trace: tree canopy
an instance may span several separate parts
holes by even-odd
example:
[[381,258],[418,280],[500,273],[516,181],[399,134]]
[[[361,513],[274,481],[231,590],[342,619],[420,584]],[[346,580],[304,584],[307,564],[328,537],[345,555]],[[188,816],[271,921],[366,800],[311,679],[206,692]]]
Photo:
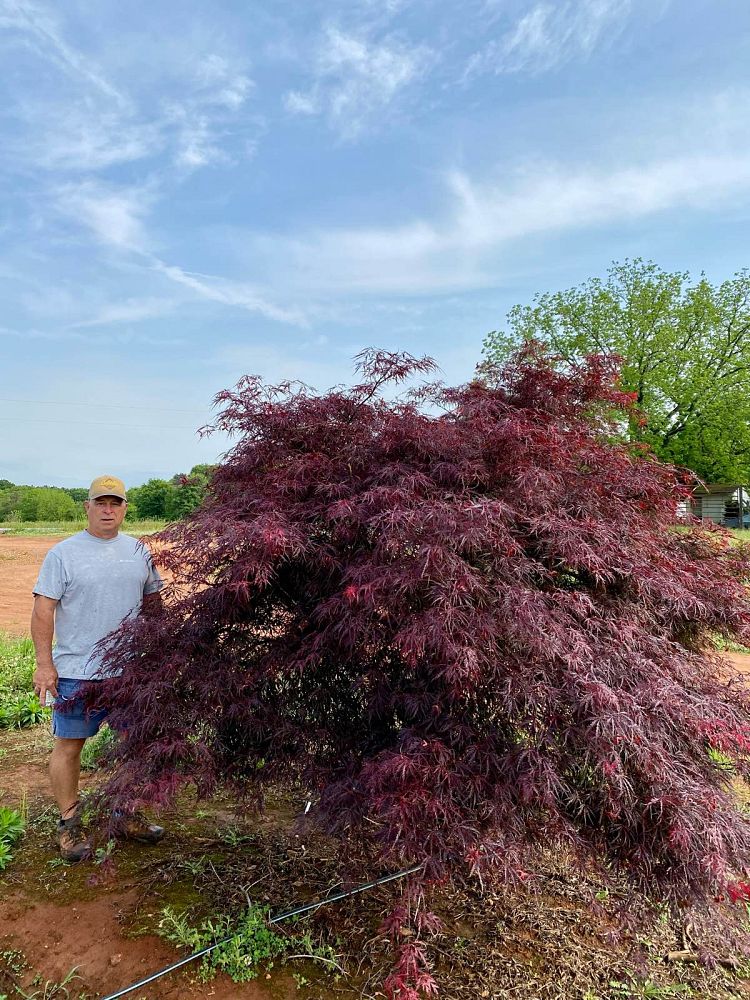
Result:
[[622,389],[635,393],[638,407],[648,420],[642,425],[634,413],[629,424],[630,439],[648,442],[661,459],[691,468],[705,481],[750,483],[750,273],[743,271],[715,286],[704,275],[694,284],[687,273],[667,273],[652,263],[635,260],[613,265],[605,280],[594,278],[577,287],[560,292],[538,295],[531,306],[515,306],[508,315],[508,331],[494,331],[487,336],[483,350],[492,361],[507,358],[522,343],[536,338],[561,357],[564,363],[574,363],[590,353],[616,354],[622,358]]
[[139,487],[133,487],[128,491],[129,511],[129,518],[148,518],[172,520],[180,519],[193,511],[202,503],[213,466],[204,464],[194,465],[188,474],[179,473],[174,475],[171,480],[151,479]]
[[[123,732],[115,750],[119,766],[107,786],[111,805],[165,802],[190,781],[205,795],[222,786],[251,799],[278,783],[297,783],[314,802],[309,817],[347,846],[368,849],[382,865],[423,863],[415,884],[476,873],[513,883],[532,877],[537,846],[556,844],[607,872],[619,871],[661,899],[709,900],[750,863],[750,825],[735,807],[728,770],[716,766],[710,748],[750,776],[750,699],[722,678],[718,661],[705,652],[712,635],[750,638],[749,556],[713,527],[695,525],[674,531],[675,505],[688,491],[673,469],[612,438],[608,414],[633,402],[618,387],[616,371],[602,358],[561,373],[533,346],[506,366],[462,387],[427,386],[394,403],[380,397],[383,384],[433,367],[429,360],[373,352],[360,359],[362,383],[320,395],[294,384],[268,388],[256,377],[221,395],[218,426],[239,440],[213,476],[203,506],[162,534],[161,557],[176,581],[161,610],[125,622],[110,642],[105,664],[125,670],[91,695]],[[416,923],[417,937],[399,935],[406,913],[398,910],[389,926],[403,948],[388,994],[403,999],[431,986],[419,937],[430,922]]]

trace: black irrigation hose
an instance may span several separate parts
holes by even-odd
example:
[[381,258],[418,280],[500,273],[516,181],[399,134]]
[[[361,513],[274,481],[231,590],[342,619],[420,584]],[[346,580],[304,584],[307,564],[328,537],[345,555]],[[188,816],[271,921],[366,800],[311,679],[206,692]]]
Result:
[[[309,903],[278,915],[269,920],[269,924],[275,924],[334,902],[341,900],[419,871],[423,867],[419,865],[409,869],[398,872],[333,895],[313,903]],[[199,951],[186,957],[135,983],[105,997],[100,1000],[116,1000],[199,958],[203,957],[220,946],[233,940],[239,935],[231,935]]]

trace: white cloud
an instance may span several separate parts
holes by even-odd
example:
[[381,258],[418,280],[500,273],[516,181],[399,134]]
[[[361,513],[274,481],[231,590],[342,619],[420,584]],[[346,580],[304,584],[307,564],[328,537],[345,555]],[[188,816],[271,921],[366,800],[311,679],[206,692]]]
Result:
[[165,263],[157,258],[153,258],[152,267],[171,281],[188,288],[197,293],[199,297],[215,302],[260,314],[276,321],[295,325],[304,326],[306,321],[303,313],[297,309],[280,307],[269,301],[254,287],[248,283],[234,282],[215,276],[188,272],[177,266]]
[[67,74],[86,81],[102,94],[113,100],[123,107],[129,104],[127,100],[102,74],[94,62],[66,42],[59,25],[49,9],[28,0],[0,0],[0,28],[15,29],[29,36],[34,42],[40,54],[53,61]]
[[93,327],[107,326],[112,324],[129,323],[137,322],[162,316],[174,310],[177,304],[174,300],[161,298],[148,297],[146,298],[131,298],[123,301],[106,304],[97,310],[94,316],[70,324],[69,329],[79,329]]
[[154,156],[164,148],[167,140],[156,123],[139,123],[127,115],[101,109],[93,114],[92,110],[67,103],[56,108],[48,105],[24,108],[24,116],[28,129],[20,140],[10,141],[6,147],[6,154],[11,154],[16,159],[32,159],[35,165],[48,170],[81,173],[95,172],[117,164],[133,162]]
[[321,109],[321,102],[317,95],[310,93],[305,93],[297,91],[290,91],[285,94],[283,101],[285,109],[293,114],[315,115],[319,113]]
[[[22,125],[19,135],[4,138],[3,155],[15,166],[22,161],[48,170],[62,170],[79,175],[149,158],[168,151],[175,164],[185,171],[232,159],[226,147],[235,146],[242,157],[253,155],[252,140],[259,131],[257,121],[245,122],[239,131],[235,127],[255,86],[243,68],[219,53],[171,52],[172,63],[164,64],[161,75],[170,92],[178,84],[177,94],[141,107],[131,95],[115,87],[98,68],[93,57],[67,44],[55,13],[31,0],[0,0],[0,28],[16,34],[45,65],[46,76],[50,65],[63,72],[67,79],[56,78],[60,85],[54,99],[33,100],[34,89],[9,83],[5,110]],[[135,92],[137,81],[130,81]]]
[[567,0],[560,3],[538,2],[504,34],[473,54],[468,63],[464,74],[464,78],[485,72],[498,74],[520,72],[537,73],[554,69],[576,58],[587,58],[597,47],[610,43],[622,30],[631,8],[631,0]]
[[86,182],[79,185],[70,185],[59,192],[57,204],[58,210],[87,228],[99,242],[122,250],[142,252],[147,242],[143,220],[152,199],[150,194],[143,189],[113,188],[97,182]]
[[[188,272],[178,265],[163,261],[153,250],[151,240],[145,226],[145,218],[154,198],[154,191],[142,188],[116,188],[95,182],[87,182],[76,186],[69,186],[58,193],[57,210],[85,229],[99,242],[113,249],[130,255],[132,264],[140,259],[141,265],[196,294],[203,299],[258,314],[282,323],[300,326],[306,326],[305,314],[299,308],[278,306],[249,282],[236,282],[217,276]],[[155,306],[163,311],[166,307],[164,300],[130,300],[119,307],[111,307],[107,323],[152,316]],[[96,320],[74,323],[75,327],[96,325]]]
[[201,86],[203,103],[221,105],[231,109],[237,109],[243,105],[254,88],[254,83],[248,76],[234,68],[227,59],[213,52],[199,63],[196,72],[196,80]]
[[379,43],[370,40],[363,34],[348,33],[339,27],[329,26],[319,47],[313,69],[314,81],[309,91],[291,90],[285,95],[284,104],[288,112],[308,115],[325,113],[331,125],[345,138],[354,138],[370,124],[382,122],[384,116],[395,109],[397,98],[408,85],[414,83],[426,70],[432,55],[425,46],[410,46],[394,38]]
[[666,157],[647,163],[608,170],[541,168],[519,169],[497,181],[477,180],[462,172],[452,172],[446,179],[449,196],[446,210],[440,219],[417,219],[392,227],[322,230],[293,239],[243,236],[243,243],[251,244],[254,258],[266,260],[270,281],[296,295],[347,295],[360,293],[407,294],[436,294],[497,285],[499,258],[518,240],[538,235],[616,224],[680,208],[701,210],[718,207],[750,191],[750,154],[727,152]]
[[[213,52],[198,63],[193,80],[178,100],[167,102],[164,107],[165,120],[175,131],[175,161],[178,166],[188,169],[196,169],[213,163],[227,162],[230,158],[224,145],[228,129],[235,121],[254,89],[254,83],[246,74],[233,67],[227,59]],[[247,142],[244,148],[246,153],[250,153]]]

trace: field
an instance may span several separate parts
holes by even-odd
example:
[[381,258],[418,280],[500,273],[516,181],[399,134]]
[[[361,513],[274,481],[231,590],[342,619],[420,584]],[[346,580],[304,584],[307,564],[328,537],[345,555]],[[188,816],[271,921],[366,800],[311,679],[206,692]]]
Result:
[[[2,598],[0,602],[0,630],[15,636],[28,634],[32,603],[32,589],[44,556],[51,546],[65,537],[81,529],[82,525],[69,522],[32,523],[26,524],[4,524],[0,533],[0,585],[2,589]],[[164,526],[163,522],[147,521],[124,525],[127,533],[139,536],[148,535]]]
[[[325,895],[345,877],[357,883],[373,875],[366,857],[352,870],[341,872],[334,843],[300,831],[296,823],[305,808],[304,795],[278,794],[261,816],[245,815],[236,803],[222,798],[200,803],[187,794],[162,818],[169,834],[158,848],[117,847],[101,842],[92,861],[73,868],[59,864],[54,851],[55,812],[47,789],[46,764],[51,744],[48,722],[28,728],[0,730],[0,805],[21,811],[27,828],[0,880],[0,996],[92,1000],[120,988],[176,960],[175,942],[193,940],[190,929],[207,916],[242,910],[249,901],[276,912]],[[610,904],[625,902],[626,894],[601,894],[602,914],[592,911],[593,878],[573,872],[558,852],[540,858],[541,876],[537,892],[481,892],[479,886],[439,892],[435,905],[446,927],[431,952],[444,1000],[613,1000],[617,998],[686,996],[724,1000],[750,995],[750,966],[709,968],[673,957],[691,952],[690,928],[656,912],[646,936],[614,939]],[[270,965],[260,963],[258,979],[240,986],[222,974],[208,985],[199,982],[196,963],[131,995],[142,1000],[211,996],[217,1000],[298,997],[302,1000],[376,998],[387,953],[377,934],[379,919],[397,889],[386,887],[322,909],[289,930],[295,937],[281,942],[282,954]],[[27,635],[33,582],[45,552],[60,536],[0,535],[0,664],[0,693],[28,691],[32,659]],[[736,667],[750,675],[750,655],[737,653],[729,657]],[[101,779],[101,769],[86,771],[83,786],[91,790]],[[747,788],[738,785],[737,791],[747,802]],[[641,906],[640,900],[629,898],[627,906]]]

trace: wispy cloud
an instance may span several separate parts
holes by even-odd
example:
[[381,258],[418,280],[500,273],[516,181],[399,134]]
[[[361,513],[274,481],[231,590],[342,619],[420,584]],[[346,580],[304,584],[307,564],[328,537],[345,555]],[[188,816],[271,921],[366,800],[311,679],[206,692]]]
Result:
[[72,328],[44,329],[32,328],[18,329],[0,326],[0,338],[13,338],[25,341],[36,340],[57,343],[75,342],[85,344],[111,347],[116,344],[125,345],[133,343],[155,346],[176,346],[184,343],[184,338],[169,336],[148,334],[140,331],[125,330],[107,334],[106,342],[102,340],[102,336],[94,333],[88,333]]
[[[239,282],[212,275],[190,272],[175,264],[163,260],[155,251],[145,221],[156,195],[152,188],[118,188],[98,182],[85,182],[76,186],[70,185],[58,192],[57,211],[86,231],[99,243],[128,256],[131,263],[153,272],[190,291],[199,298],[264,316],[278,322],[300,326],[307,325],[302,309],[278,306],[250,282]],[[142,312],[141,318],[152,315],[155,306],[163,311],[166,306],[164,300],[136,300],[111,308],[107,322],[137,319],[135,313]],[[96,320],[88,320],[75,326],[96,325]]]
[[26,102],[21,115],[27,127],[22,135],[6,143],[6,154],[12,155],[17,162],[32,161],[35,166],[47,170],[78,175],[101,171],[115,165],[135,162],[157,156],[167,145],[167,137],[161,124],[157,122],[141,122],[128,115],[102,108],[94,112],[91,107],[79,107],[66,101],[56,106],[51,102],[34,106]]
[[498,283],[498,258],[516,242],[535,235],[584,230],[607,224],[613,225],[684,207],[700,210],[719,208],[737,196],[750,194],[750,156],[746,152],[670,156],[642,164],[612,169],[522,168],[498,181],[477,179],[458,171],[447,175],[448,205],[441,219],[417,219],[394,227],[323,230],[293,239],[258,237],[253,244],[253,254],[266,260],[276,282],[296,295],[431,294],[490,287]]
[[215,302],[260,314],[276,321],[301,326],[307,325],[304,314],[299,309],[280,307],[271,302],[249,283],[235,282],[215,276],[188,272],[177,266],[166,264],[154,257],[152,267],[171,281],[190,289],[200,297]]
[[99,308],[93,316],[70,324],[68,329],[81,329],[106,326],[125,323],[134,323],[163,316],[171,312],[176,308],[177,303],[172,299],[148,297],[146,298],[130,298],[120,302],[109,303]]
[[246,105],[255,85],[242,66],[218,52],[182,53],[182,61],[173,66],[164,65],[165,89],[161,98],[142,107],[136,97],[111,82],[92,57],[68,43],[55,13],[30,0],[0,0],[0,28],[9,37],[17,37],[37,58],[63,72],[66,78],[56,92],[45,94],[42,100],[29,95],[25,86],[10,87],[5,107],[21,126],[18,135],[5,138],[5,160],[79,175],[166,154],[183,172],[230,160],[229,146],[239,155],[250,155],[259,130],[258,118],[245,120]]
[[285,109],[293,114],[324,115],[332,126],[343,138],[353,139],[372,124],[382,124],[384,116],[395,111],[397,100],[405,89],[424,74],[433,56],[425,45],[410,45],[394,37],[378,41],[371,40],[365,33],[348,32],[336,26],[328,26],[319,46],[313,68],[313,84],[308,90],[291,90],[284,96]]
[[586,58],[598,47],[609,43],[618,36],[626,22],[632,5],[631,0],[567,0],[559,3],[537,2],[505,33],[474,53],[469,59],[464,74],[465,79],[487,71],[495,74],[523,72],[538,73],[557,68],[577,58]]
[[52,61],[66,73],[78,79],[82,79],[122,107],[127,106],[128,100],[105,77],[95,63],[66,41],[58,20],[49,9],[29,0],[0,0],[0,28],[15,30],[24,34],[34,44],[41,55]]
[[178,166],[189,169],[203,167],[215,162],[226,162],[229,157],[224,143],[228,130],[233,128],[236,118],[253,91],[254,84],[250,77],[235,67],[225,58],[213,52],[198,63],[191,86],[187,87],[179,99],[167,102],[164,107],[164,124],[174,128],[176,140],[175,147],[175,161]]
[[75,185],[68,185],[59,190],[57,200],[57,210],[75,223],[88,229],[100,243],[122,250],[144,252],[148,242],[143,221],[154,195],[145,189],[118,187],[93,181]]

